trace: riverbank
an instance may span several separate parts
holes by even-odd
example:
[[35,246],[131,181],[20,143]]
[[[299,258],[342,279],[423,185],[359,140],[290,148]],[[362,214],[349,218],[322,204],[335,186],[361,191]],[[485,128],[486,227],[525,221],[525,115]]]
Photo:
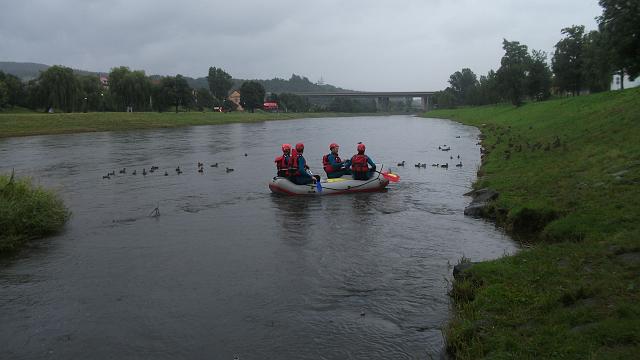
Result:
[[16,251],[33,239],[41,238],[59,231],[65,224],[70,214],[61,199],[53,192],[34,185],[27,179],[14,179],[10,176],[0,175],[0,255]]
[[474,188],[492,188],[501,194],[483,213],[484,217],[494,220],[516,238],[526,241],[526,249],[513,256],[475,264],[454,282],[451,294],[454,300],[454,314],[446,330],[448,352],[458,358],[634,358],[640,351],[640,145],[640,88],[529,104],[518,108],[504,105],[433,111],[423,116],[453,119],[480,128],[484,138],[482,145],[487,151]]
[[160,128],[171,128],[189,126],[257,122],[273,120],[282,120],[345,116],[370,116],[374,114],[310,113],[301,113],[235,112],[228,113],[210,112],[171,112],[137,112],[131,113],[121,112],[65,113],[48,114],[44,113],[12,113],[6,114],[0,113],[0,138],[7,137],[88,132],[130,130]]

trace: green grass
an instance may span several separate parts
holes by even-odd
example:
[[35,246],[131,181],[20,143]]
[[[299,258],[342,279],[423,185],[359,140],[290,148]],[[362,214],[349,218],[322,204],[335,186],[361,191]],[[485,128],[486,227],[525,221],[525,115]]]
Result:
[[51,191],[33,185],[28,179],[12,180],[10,176],[0,175],[0,254],[12,252],[23,246],[30,240],[43,237],[54,233],[60,230],[67,220],[70,214],[60,198]]
[[448,118],[479,127],[486,137],[482,145],[490,152],[485,156],[475,188],[490,187],[501,193],[486,214],[516,237],[527,241],[526,249],[513,256],[474,265],[464,280],[456,280],[451,292],[455,305],[454,315],[446,330],[448,351],[459,358],[563,358],[586,359],[632,358],[640,354],[640,88],[529,104],[519,108],[504,105],[433,111],[424,116]]
[[50,114],[42,113],[0,113],[0,138],[5,137],[86,132],[160,128],[170,128],[186,126],[211,125],[244,122],[258,122],[270,120],[282,120],[313,117],[360,116],[368,114],[307,113],[270,113],[259,111],[253,113],[245,112],[220,113],[216,112],[171,112],[158,113],[150,112],[128,113],[123,112],[61,113]]

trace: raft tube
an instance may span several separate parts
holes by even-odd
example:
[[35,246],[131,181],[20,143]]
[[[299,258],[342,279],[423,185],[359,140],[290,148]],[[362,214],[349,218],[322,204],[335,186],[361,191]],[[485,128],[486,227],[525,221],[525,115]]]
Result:
[[369,180],[354,180],[351,175],[346,175],[340,178],[330,179],[322,179],[320,183],[322,191],[318,191],[317,185],[313,183],[306,185],[298,185],[283,177],[274,177],[269,184],[270,190],[274,193],[290,195],[331,195],[366,192],[376,192],[384,190],[390,181],[377,172]]

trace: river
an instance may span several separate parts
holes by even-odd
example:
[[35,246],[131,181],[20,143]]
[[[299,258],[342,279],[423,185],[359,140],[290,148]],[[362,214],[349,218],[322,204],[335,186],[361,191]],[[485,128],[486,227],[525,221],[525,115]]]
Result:
[[[444,343],[442,329],[450,315],[447,291],[453,265],[464,255],[475,261],[496,258],[516,250],[516,245],[491,224],[463,216],[463,209],[471,199],[462,195],[470,189],[479,165],[478,129],[450,121],[403,116],[291,120],[185,128],[24,137],[0,140],[0,172],[32,177],[34,182],[56,190],[74,214],[61,234],[43,240],[15,257],[0,259],[0,357],[15,359],[176,359],[426,359],[440,356]],[[305,142],[305,156],[314,173],[322,173],[321,158],[330,142],[339,142],[343,159],[353,155],[357,141],[367,144],[367,153],[378,163],[389,165],[401,176],[400,182],[390,184],[387,192],[309,198],[272,195],[266,185],[275,172],[273,160],[280,152],[280,143]],[[153,165],[160,169],[143,177],[142,173]],[[449,153],[438,150],[439,144],[451,146]],[[204,162],[204,173],[197,173],[197,162]],[[432,167],[432,163],[447,163],[448,169]],[[116,171],[116,177],[102,179],[109,171]],[[413,167],[419,162],[428,164],[426,168]],[[157,206],[160,216],[149,216]],[[406,167],[395,165],[405,159]]]

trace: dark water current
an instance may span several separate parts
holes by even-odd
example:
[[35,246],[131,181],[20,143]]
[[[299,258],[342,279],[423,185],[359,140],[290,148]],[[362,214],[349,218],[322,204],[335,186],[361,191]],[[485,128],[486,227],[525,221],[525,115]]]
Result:
[[[0,173],[15,168],[17,175],[32,177],[35,182],[57,190],[74,214],[62,234],[44,240],[15,258],[0,260],[0,358],[17,359],[333,359],[426,359],[439,356],[443,346],[442,328],[449,315],[449,300],[446,294],[451,267],[463,255],[475,260],[495,258],[515,250],[515,245],[490,224],[462,216],[469,198],[463,196],[473,182],[479,161],[478,130],[449,121],[395,116],[301,120],[157,130],[26,137],[0,140]],[[402,180],[389,186],[388,192],[315,198],[291,198],[272,195],[267,187],[281,143],[305,141],[307,159],[316,173],[321,173],[320,160],[330,142],[339,142],[343,159],[352,155],[357,141],[366,142],[368,154],[378,163],[392,164]],[[143,178],[141,170],[156,165],[161,169]],[[148,216],[157,205],[161,214],[156,219]],[[196,172],[198,161],[205,162],[204,174]],[[116,178],[101,179],[110,170],[116,170]],[[450,145],[451,152],[438,151],[438,145]],[[429,165],[449,162],[448,170]],[[413,167],[416,162],[428,162],[426,169]],[[463,168],[454,167],[459,153]],[[177,176],[175,166],[180,166],[184,173]],[[394,166],[405,159],[406,168]],[[117,174],[125,166],[127,175]],[[236,170],[227,174],[225,166]]]

